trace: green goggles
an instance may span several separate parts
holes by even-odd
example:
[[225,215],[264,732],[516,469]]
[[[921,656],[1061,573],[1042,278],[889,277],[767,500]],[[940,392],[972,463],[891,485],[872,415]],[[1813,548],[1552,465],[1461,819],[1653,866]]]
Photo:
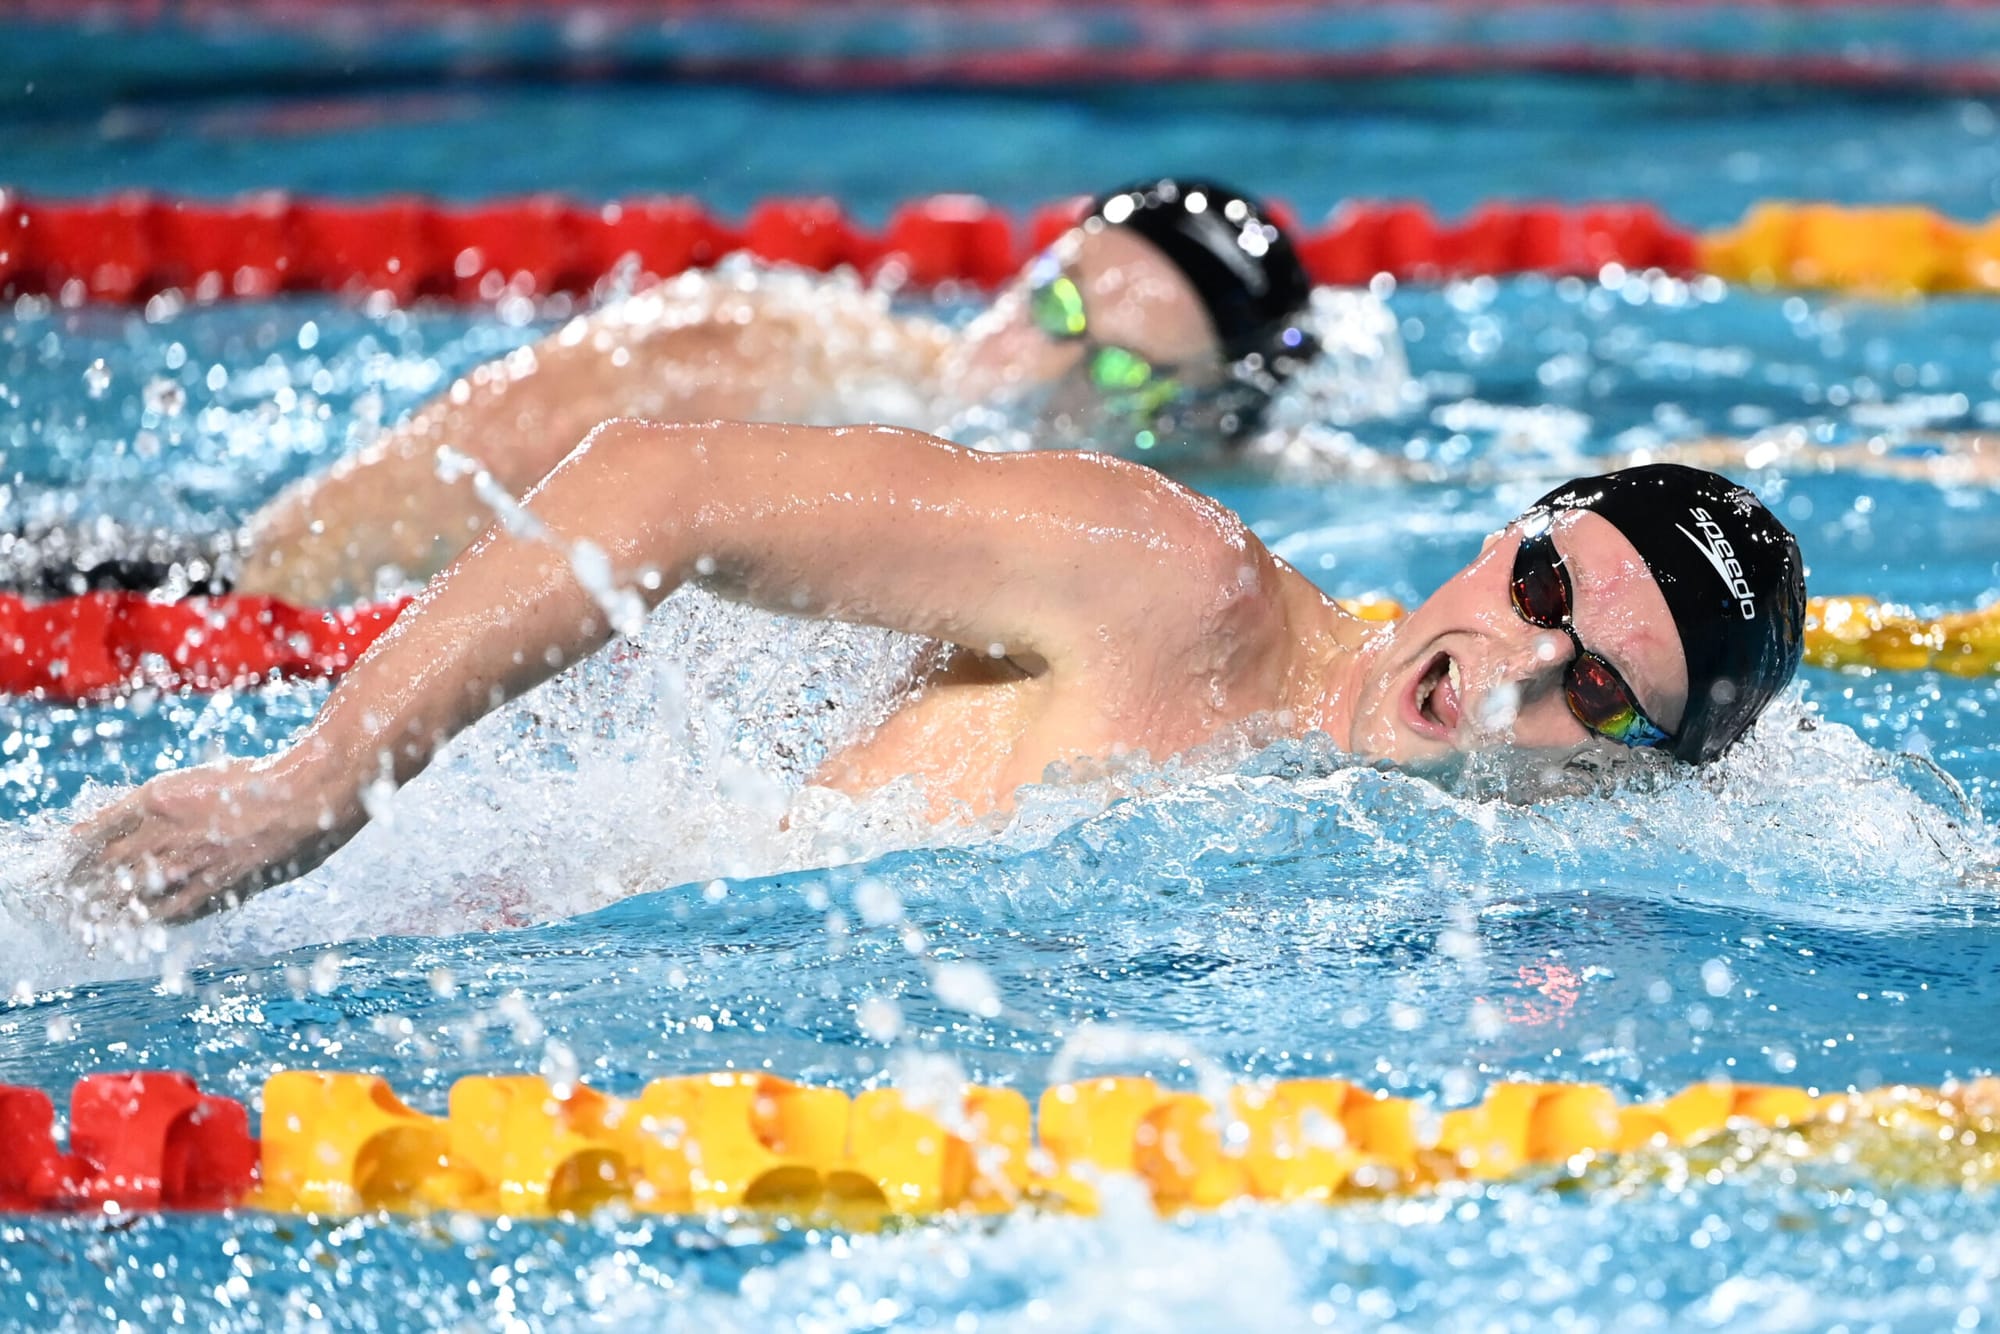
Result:
[[1029,316],[1036,328],[1053,341],[1084,341],[1091,346],[1085,367],[1090,382],[1113,410],[1138,418],[1153,418],[1182,393],[1180,383],[1129,349],[1092,341],[1082,294],[1075,281],[1052,265],[1047,275],[1031,279],[1028,295]]

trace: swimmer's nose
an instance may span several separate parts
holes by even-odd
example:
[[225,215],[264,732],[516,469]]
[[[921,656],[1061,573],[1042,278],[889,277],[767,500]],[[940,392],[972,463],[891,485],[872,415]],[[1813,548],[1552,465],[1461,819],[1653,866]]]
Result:
[[1512,640],[1507,647],[1501,678],[1520,690],[1524,699],[1532,699],[1559,688],[1566,668],[1575,656],[1576,648],[1570,637],[1559,630],[1548,630],[1523,624],[1523,633]]
[[1516,728],[1548,707],[1545,701],[1559,698],[1564,670],[1574,653],[1567,636],[1522,624],[1520,633],[1487,640],[1494,656],[1475,667],[1468,663],[1468,678],[1476,682],[1466,702],[1475,725],[1483,734],[1513,740]]

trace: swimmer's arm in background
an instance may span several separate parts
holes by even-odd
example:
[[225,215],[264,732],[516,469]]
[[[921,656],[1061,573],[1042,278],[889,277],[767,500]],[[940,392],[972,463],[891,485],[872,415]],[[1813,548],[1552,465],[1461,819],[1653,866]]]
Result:
[[2000,435],[1984,432],[1910,432],[1878,435],[1837,446],[1820,443],[1801,427],[1781,427],[1746,438],[1714,437],[1666,444],[1601,461],[1607,470],[1648,462],[1677,462],[1732,474],[1774,468],[1788,473],[1847,472],[1940,485],[1993,485],[2000,482]]
[[[1061,679],[1127,689],[1148,672],[1181,673],[1161,688],[1184,688],[1187,657],[1212,654],[1220,626],[1249,663],[1285,632],[1278,599],[1255,596],[1278,580],[1276,563],[1231,514],[1145,468],[1093,454],[982,455],[912,431],[614,421],[598,429],[528,496],[525,509],[547,536],[521,536],[495,527],[452,564],[343,680],[301,739],[273,758],[202,767],[156,780],[87,823],[77,877],[88,887],[167,919],[195,916],[316,866],[366,822],[363,794],[373,783],[408,781],[458,730],[602,645],[612,632],[600,598],[607,586],[636,591],[649,607],[682,582],[705,581],[730,596],[780,611],[879,625],[1004,655]],[[599,552],[610,577],[593,596],[571,563],[579,542]]]
[[[786,311],[760,311],[741,296],[726,311],[702,313],[677,321],[656,314],[674,303],[642,294],[473,371],[357,453],[287,489],[250,519],[239,590],[314,605],[374,597],[379,572],[388,568],[419,581],[438,571],[494,520],[493,510],[480,497],[469,472],[441,463],[440,451],[448,450],[486,471],[506,497],[518,497],[545,476],[589,430],[615,416],[643,416],[663,420],[809,418],[819,406],[811,383],[796,383],[782,347],[816,336]],[[871,331],[877,339],[896,335],[894,328]]]

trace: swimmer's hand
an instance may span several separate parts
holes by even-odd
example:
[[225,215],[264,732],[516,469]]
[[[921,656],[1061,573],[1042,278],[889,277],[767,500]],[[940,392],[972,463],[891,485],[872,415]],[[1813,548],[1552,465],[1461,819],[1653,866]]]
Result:
[[264,759],[233,759],[160,776],[91,817],[70,833],[78,851],[68,876],[81,926],[100,928],[184,922],[237,905],[258,891],[316,868],[360,826],[359,814],[325,798],[328,787],[291,752]]

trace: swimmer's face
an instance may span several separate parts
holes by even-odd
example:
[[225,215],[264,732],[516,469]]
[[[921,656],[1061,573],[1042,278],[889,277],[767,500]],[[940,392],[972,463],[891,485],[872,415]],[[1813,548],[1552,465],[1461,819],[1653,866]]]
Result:
[[[1132,355],[1151,369],[1151,383],[1173,382],[1183,394],[1194,395],[1221,383],[1226,374],[1219,343],[1196,291],[1181,272],[1147,240],[1124,228],[1101,225],[1073,230],[998,297],[992,307],[969,325],[946,372],[954,396],[968,402],[1032,406],[1039,442],[1125,449],[1140,431],[1159,427],[1152,413],[1136,407],[1146,396],[1109,393],[1094,379],[1092,360],[1108,347]],[[1058,272],[1075,284],[1087,332],[1076,338],[1053,337],[1032,318],[1031,295],[1034,281]]]
[[[1382,649],[1367,656],[1355,700],[1350,749],[1404,763],[1505,746],[1563,754],[1589,748],[1619,753],[1623,746],[1587,730],[1569,704],[1564,674],[1577,652],[1569,635],[1530,624],[1516,609],[1509,590],[1524,527],[1518,522],[1487,540],[1478,557],[1400,623]],[[1687,673],[1677,630],[1664,596],[1631,543],[1608,521],[1587,511],[1556,516],[1550,531],[1571,583],[1575,629],[1585,647],[1611,662],[1651,721],[1670,733],[1679,725],[1686,701]]]

